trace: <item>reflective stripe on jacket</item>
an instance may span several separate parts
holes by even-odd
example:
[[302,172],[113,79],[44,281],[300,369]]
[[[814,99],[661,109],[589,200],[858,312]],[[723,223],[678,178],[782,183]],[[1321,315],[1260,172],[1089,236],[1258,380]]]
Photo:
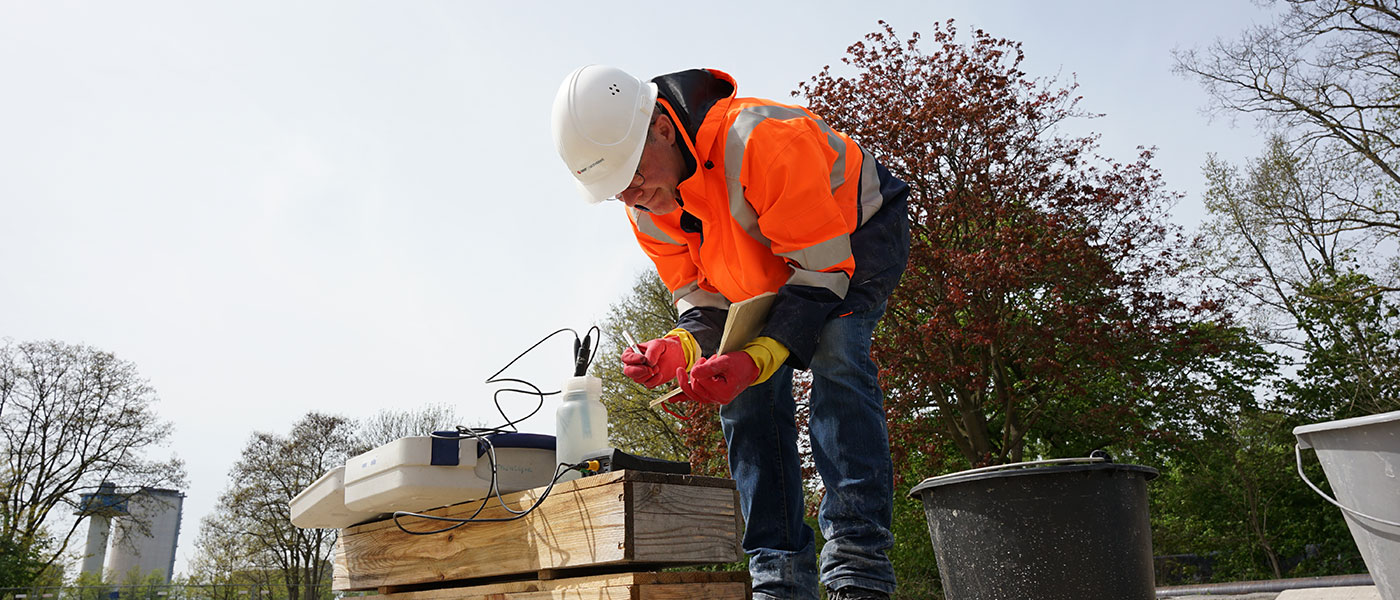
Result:
[[[654,262],[683,317],[681,325],[694,334],[707,355],[719,341],[715,321],[722,327],[722,308],[766,292],[779,293],[764,333],[787,346],[794,357],[789,362],[803,368],[813,352],[819,327],[848,296],[860,256],[853,252],[852,235],[892,202],[904,220],[906,186],[886,171],[854,142],[803,108],[760,99],[734,97],[734,80],[725,73],[712,70],[683,72],[657,78],[661,101],[676,123],[694,172],[679,184],[683,208],[663,216],[628,210],[641,246]],[[907,243],[907,223],[901,240],[889,239],[889,244]]]

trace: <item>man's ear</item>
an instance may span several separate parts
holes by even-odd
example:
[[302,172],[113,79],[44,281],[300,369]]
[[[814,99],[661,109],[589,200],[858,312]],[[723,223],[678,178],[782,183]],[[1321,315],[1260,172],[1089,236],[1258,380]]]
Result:
[[666,145],[673,145],[678,141],[676,138],[676,131],[673,123],[668,115],[663,113],[656,121],[655,125],[656,129],[656,133]]

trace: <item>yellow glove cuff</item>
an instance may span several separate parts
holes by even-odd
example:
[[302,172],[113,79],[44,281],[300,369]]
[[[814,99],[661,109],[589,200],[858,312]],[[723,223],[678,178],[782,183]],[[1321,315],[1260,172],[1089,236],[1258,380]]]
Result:
[[748,354],[753,360],[759,371],[759,375],[752,384],[762,383],[772,376],[776,371],[786,360],[790,353],[788,349],[778,341],[766,336],[760,336],[745,345],[742,351]]
[[676,338],[681,344],[685,354],[687,372],[692,367],[701,355],[701,351],[697,342],[691,333],[681,328],[675,328],[662,337],[669,337]]

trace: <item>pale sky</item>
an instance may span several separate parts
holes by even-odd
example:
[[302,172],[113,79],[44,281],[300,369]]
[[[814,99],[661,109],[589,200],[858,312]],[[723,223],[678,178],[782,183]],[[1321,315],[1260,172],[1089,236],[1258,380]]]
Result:
[[[578,198],[550,140],[549,109],[560,79],[583,63],[614,64],[642,77],[701,66],[721,69],[736,77],[740,94],[793,102],[789,93],[886,19],[902,37],[946,19],[1024,43],[1028,74],[1078,79],[1084,109],[1107,116],[1072,127],[1103,133],[1101,153],[1126,162],[1139,145],[1159,147],[1157,164],[1171,189],[1186,193],[1175,218],[1189,229],[1202,219],[1200,167],[1210,151],[1240,161],[1262,146],[1254,129],[1204,117],[1205,97],[1196,83],[1171,74],[1171,49],[1198,47],[1268,18],[1263,10],[1244,0],[1127,1],[717,2],[702,3],[365,1],[83,2],[0,0],[0,338],[22,341],[53,339],[98,347],[133,363],[159,392],[158,413],[174,425],[169,445],[153,454],[186,460],[189,479],[176,571],[192,557],[200,519],[212,510],[231,466],[253,431],[285,432],[311,409],[359,418],[429,403],[451,403],[468,421],[498,424],[486,378],[538,339],[561,327],[584,329],[602,319],[648,263],[632,239],[620,205],[589,206]],[[569,374],[568,343],[561,339],[511,374],[552,390]],[[553,402],[522,429],[553,434]],[[517,416],[533,408],[521,399]]]

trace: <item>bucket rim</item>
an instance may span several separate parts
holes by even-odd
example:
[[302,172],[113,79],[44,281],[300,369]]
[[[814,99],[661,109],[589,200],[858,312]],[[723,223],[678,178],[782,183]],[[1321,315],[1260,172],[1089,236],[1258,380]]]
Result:
[[935,488],[975,481],[1047,474],[1054,474],[1083,471],[1121,470],[1143,473],[1147,482],[1159,476],[1159,471],[1152,467],[1122,463],[1103,462],[1088,464],[1034,467],[1013,470],[982,472],[975,469],[926,478],[912,488],[908,494],[909,498],[916,498],[922,492],[929,491]]
[[1400,420],[1400,411],[1389,412],[1305,425],[1294,428],[1293,433],[1305,447],[1312,447],[1303,436],[1320,432],[1382,424]]

